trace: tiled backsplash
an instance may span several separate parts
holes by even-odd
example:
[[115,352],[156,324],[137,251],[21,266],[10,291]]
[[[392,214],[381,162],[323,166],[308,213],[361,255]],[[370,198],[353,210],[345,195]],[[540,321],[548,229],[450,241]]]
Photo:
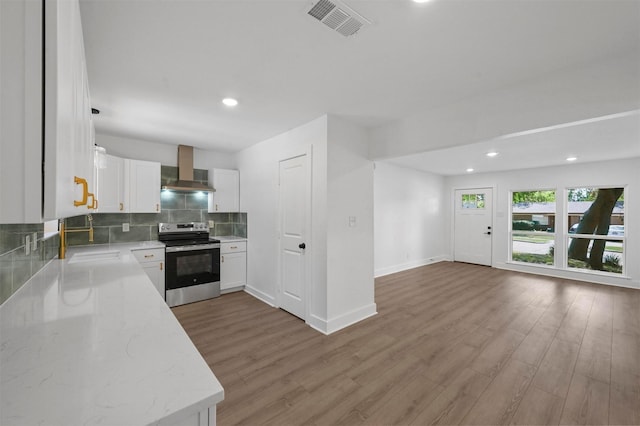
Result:
[[[161,196],[161,213],[97,213],[92,215],[94,231],[94,244],[158,240],[158,222],[215,222],[209,233],[213,236],[225,236],[232,235],[247,238],[247,213],[208,213],[208,198],[206,194],[169,192],[163,192]],[[0,224],[0,305],[52,259],[56,257],[60,240],[57,234],[44,240],[44,224],[27,224],[5,225]],[[88,233],[84,232],[67,233],[67,241],[69,245],[89,245]],[[65,223],[68,229],[89,227],[88,216],[83,215],[65,219]],[[162,184],[177,180],[177,167],[161,166]],[[26,256],[25,243],[25,236],[37,233],[37,249]],[[208,183],[208,170],[194,169],[194,178],[202,183]],[[122,223],[129,223],[129,232],[122,232]]]
[[[210,231],[211,236],[222,236],[232,235],[247,238],[247,213],[207,213],[207,209],[181,209],[165,210],[163,205],[162,212],[157,214],[121,213],[99,213],[93,214],[94,244],[99,244],[158,240],[158,222],[203,222],[214,221],[214,226]],[[67,233],[68,246],[89,244],[87,232]],[[72,218],[68,218],[65,222],[68,229],[89,227],[87,216],[78,216]],[[130,223],[129,232],[122,232],[122,223]],[[187,194],[175,194],[179,196],[184,196]]]
[[[0,305],[52,259],[57,255],[59,238],[57,234],[44,240],[44,224],[24,224],[10,225],[2,224],[0,228]],[[26,255],[25,244],[25,239],[27,235],[31,236],[34,232],[37,233],[37,249]]]
[[[214,227],[210,229],[211,236],[223,236],[232,235],[247,238],[247,213],[208,213],[208,197],[206,193],[187,193],[168,191],[162,191],[161,196],[161,213],[99,213],[93,214],[94,244],[158,240],[158,231],[157,226],[159,222],[214,222]],[[88,216],[84,215],[66,219],[66,228],[83,228],[89,226]],[[67,233],[67,241],[69,245],[85,245],[89,244],[87,233]],[[177,168],[163,165],[161,171],[163,184],[177,179]],[[201,183],[208,183],[208,170],[194,169],[194,178]],[[129,232],[122,232],[122,223],[129,223]]]

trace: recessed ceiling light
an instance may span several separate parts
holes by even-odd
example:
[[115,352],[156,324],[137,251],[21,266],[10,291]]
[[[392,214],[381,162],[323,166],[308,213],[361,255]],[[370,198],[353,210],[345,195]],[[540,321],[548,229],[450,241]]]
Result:
[[224,105],[231,107],[238,105],[238,101],[236,99],[232,98],[224,98],[222,101]]
[[472,168],[468,168],[467,167],[466,172],[470,173],[474,171],[474,169]]
[[486,154],[487,157],[494,157],[498,155],[498,152],[494,151],[491,151]]
[[568,157],[567,156],[566,161],[573,162],[571,161],[576,161],[577,159],[577,157],[576,157],[570,156],[572,157]]
[[425,3],[431,0],[412,0],[416,3]]

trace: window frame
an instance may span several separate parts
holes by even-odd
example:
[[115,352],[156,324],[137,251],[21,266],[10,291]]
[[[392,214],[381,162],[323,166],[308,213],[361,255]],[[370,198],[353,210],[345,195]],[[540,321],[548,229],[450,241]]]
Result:
[[[579,273],[621,278],[627,278],[627,246],[626,242],[628,233],[627,222],[628,213],[627,209],[628,185],[575,185],[564,187],[564,217],[562,218],[563,234],[562,269],[567,271]],[[601,189],[622,188],[623,192],[622,196],[625,201],[625,207],[623,215],[624,220],[625,231],[623,236],[569,233],[570,228],[569,223],[569,198],[568,200],[569,191],[578,188],[590,188]],[[569,266],[569,258],[568,253],[570,242],[572,238],[577,238],[590,240],[613,240],[622,242],[622,251],[621,255],[622,265],[622,269],[621,273],[573,267]]]

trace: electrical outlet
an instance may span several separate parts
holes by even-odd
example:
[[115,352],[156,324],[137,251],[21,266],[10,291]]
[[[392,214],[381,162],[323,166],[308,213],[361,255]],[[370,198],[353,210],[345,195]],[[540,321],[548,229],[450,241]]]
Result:
[[214,228],[215,224],[216,223],[212,220],[209,220],[208,223],[208,225],[210,229]]
[[130,230],[130,224],[128,223],[123,223],[122,226],[122,232],[129,232]]
[[32,234],[32,245],[31,249],[32,251],[36,251],[38,247],[37,231]]
[[27,235],[25,238],[25,255],[29,255],[31,251],[31,239],[30,235]]

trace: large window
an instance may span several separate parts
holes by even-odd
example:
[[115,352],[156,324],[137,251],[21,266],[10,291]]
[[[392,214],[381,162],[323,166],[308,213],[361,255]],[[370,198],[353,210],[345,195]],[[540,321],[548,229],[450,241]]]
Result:
[[567,206],[567,267],[573,268],[619,274],[624,274],[625,232],[624,199],[624,188],[605,188],[584,187],[568,189]]
[[555,265],[554,255],[556,204],[556,192],[552,190],[539,190],[537,191],[530,191],[512,192],[512,198],[511,215],[512,219],[511,234],[511,261],[547,265]]

